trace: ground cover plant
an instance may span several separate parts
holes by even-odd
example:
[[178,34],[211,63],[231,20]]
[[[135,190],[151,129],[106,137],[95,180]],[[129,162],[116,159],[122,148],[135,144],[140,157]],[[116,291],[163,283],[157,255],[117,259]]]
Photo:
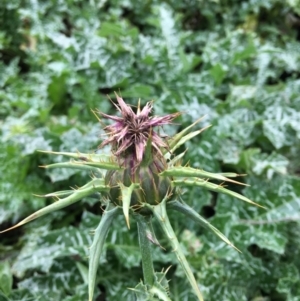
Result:
[[[182,199],[222,232],[243,253],[238,253],[209,231],[173,212],[169,217],[205,300],[299,300],[299,243],[299,203],[300,187],[299,176],[300,100],[299,1],[186,1],[67,1],[2,1],[0,5],[0,101],[1,131],[0,230],[9,228],[33,212],[54,201],[35,196],[85,184],[90,176],[88,172],[69,169],[40,169],[36,167],[53,163],[53,156],[35,151],[39,149],[67,152],[82,150],[92,154],[101,141],[101,126],[95,123],[91,108],[112,115],[115,109],[106,96],[118,91],[129,104],[135,105],[140,97],[143,106],[153,98],[155,106],[154,116],[183,112],[173,128],[165,127],[165,132],[172,137],[202,116],[207,115],[199,124],[199,128],[212,124],[211,128],[179,148],[194,167],[212,172],[232,172],[248,175],[240,179],[251,186],[239,186],[228,183],[226,187],[268,208],[264,210],[238,201],[230,196],[204,190],[199,187],[183,190]],[[3,233],[0,239],[0,300],[87,300],[88,249],[94,237],[89,233],[96,228],[103,213],[98,198],[86,197],[81,202],[32,222],[11,232]],[[95,300],[135,300],[128,287],[133,288],[142,278],[141,260],[134,222],[129,232],[123,217],[119,216],[108,235],[97,274]],[[167,274],[171,300],[196,300],[184,274],[162,233],[158,232],[158,240],[164,249],[152,248],[155,271],[171,266]],[[59,156],[54,158],[59,164],[64,159]]]

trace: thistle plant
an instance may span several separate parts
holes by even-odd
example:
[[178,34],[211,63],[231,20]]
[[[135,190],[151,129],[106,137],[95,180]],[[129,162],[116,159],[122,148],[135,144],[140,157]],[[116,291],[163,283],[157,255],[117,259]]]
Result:
[[111,154],[87,153],[79,153],[43,151],[50,154],[61,155],[71,158],[68,162],[47,165],[45,168],[63,168],[82,169],[90,171],[92,176],[90,181],[78,189],[61,191],[48,194],[44,197],[55,197],[57,201],[39,210],[12,227],[2,232],[8,231],[25,224],[48,213],[61,209],[97,192],[101,194],[100,203],[105,208],[99,224],[94,233],[93,242],[89,251],[89,263],[88,286],[89,301],[93,300],[94,291],[99,261],[109,229],[116,216],[123,213],[128,230],[133,219],[137,224],[138,236],[142,261],[143,275],[143,282],[139,283],[133,290],[137,296],[137,300],[171,300],[166,277],[166,272],[154,272],[151,253],[152,244],[159,246],[152,224],[153,218],[157,220],[180,264],[198,300],[203,300],[199,287],[179,243],[168,217],[169,210],[175,210],[208,229],[229,245],[238,250],[223,234],[181,199],[180,195],[181,187],[189,186],[202,188],[230,195],[248,203],[260,206],[244,196],[211,181],[230,182],[237,184],[246,185],[233,179],[239,175],[235,173],[213,173],[180,164],[184,157],[185,152],[175,155],[175,151],[186,142],[201,133],[206,128],[194,130],[200,119],[172,137],[162,137],[159,133],[159,128],[172,122],[181,113],[175,113],[160,117],[151,115],[153,103],[149,102],[141,110],[139,102],[135,113],[131,107],[124,102],[122,98],[116,95],[117,101],[114,105],[119,112],[119,116],[111,116],[98,111],[93,111],[102,124],[102,119],[107,119],[113,122],[103,128],[108,136],[101,144],[99,148],[109,145],[111,149]]

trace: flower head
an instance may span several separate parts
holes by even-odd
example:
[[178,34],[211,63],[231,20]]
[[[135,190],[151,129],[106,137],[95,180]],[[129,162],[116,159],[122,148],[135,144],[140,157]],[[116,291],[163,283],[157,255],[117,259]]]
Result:
[[130,106],[126,104],[122,98],[116,95],[118,104],[114,104],[121,114],[121,117],[108,115],[101,112],[97,112],[104,117],[114,121],[113,125],[106,126],[104,129],[108,135],[108,138],[101,143],[100,148],[106,145],[112,145],[112,150],[114,151],[114,155],[118,157],[122,157],[129,152],[134,153],[137,165],[138,165],[142,162],[147,142],[150,137],[152,145],[156,152],[162,155],[160,148],[167,148],[166,142],[160,137],[158,133],[153,130],[154,127],[170,124],[173,119],[180,115],[180,112],[158,117],[150,115],[153,105],[151,101],[147,103],[141,111],[139,103],[136,114]]

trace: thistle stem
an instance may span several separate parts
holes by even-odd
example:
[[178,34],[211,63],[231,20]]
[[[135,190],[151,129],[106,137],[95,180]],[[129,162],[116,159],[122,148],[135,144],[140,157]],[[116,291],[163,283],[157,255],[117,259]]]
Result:
[[145,217],[140,215],[136,215],[136,219],[138,228],[139,242],[142,259],[142,266],[143,270],[144,282],[147,285],[151,287],[153,286],[155,280],[155,276],[152,258],[151,249],[151,243],[147,237],[147,233],[149,233],[149,223],[151,222],[149,217]]
[[204,301],[196,280],[189,265],[185,256],[182,250],[176,235],[171,225],[167,214],[166,207],[166,197],[161,203],[155,206],[147,206],[152,210],[167,238],[168,238],[169,242],[173,248],[173,251],[176,255],[194,291],[199,301]]

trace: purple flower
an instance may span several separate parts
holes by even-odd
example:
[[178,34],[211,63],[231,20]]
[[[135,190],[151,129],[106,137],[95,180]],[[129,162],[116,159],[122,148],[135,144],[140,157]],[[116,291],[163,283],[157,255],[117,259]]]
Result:
[[167,144],[159,134],[152,129],[155,127],[170,124],[174,118],[175,118],[181,114],[179,112],[159,117],[150,115],[153,105],[152,101],[147,103],[141,111],[139,102],[136,114],[130,106],[125,103],[123,99],[116,94],[118,104],[113,103],[121,114],[121,117],[108,115],[98,111],[99,114],[103,117],[114,121],[113,125],[109,125],[104,128],[109,137],[101,143],[100,148],[109,144],[112,146],[112,150],[117,157],[125,157],[129,153],[134,154],[138,166],[142,162],[147,142],[150,137],[152,145],[154,151],[159,154],[162,155],[160,148],[167,148]]

